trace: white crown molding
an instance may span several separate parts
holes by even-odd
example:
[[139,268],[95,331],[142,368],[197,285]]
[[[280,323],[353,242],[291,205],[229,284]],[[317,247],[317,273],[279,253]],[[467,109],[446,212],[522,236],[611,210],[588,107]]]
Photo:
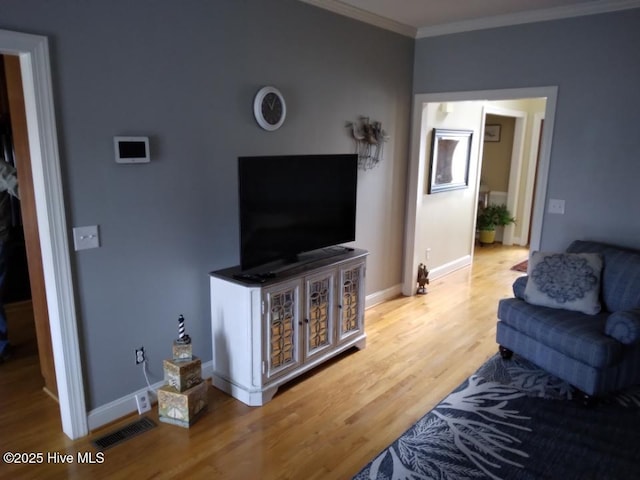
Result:
[[487,29],[521,24],[538,22],[612,12],[636,8],[640,8],[640,0],[600,0],[588,3],[516,13],[476,19],[428,27],[418,28],[416,38],[423,38],[477,30]]
[[302,2],[345,16],[388,30],[413,38],[423,38],[463,32],[554,20],[640,8],[640,0],[597,0],[592,2],[566,6],[487,17],[452,23],[416,28],[343,3],[338,0],[299,0]]
[[343,3],[336,0],[300,0],[300,1],[332,12],[361,21],[411,38],[416,38],[417,29],[416,28],[375,14]]

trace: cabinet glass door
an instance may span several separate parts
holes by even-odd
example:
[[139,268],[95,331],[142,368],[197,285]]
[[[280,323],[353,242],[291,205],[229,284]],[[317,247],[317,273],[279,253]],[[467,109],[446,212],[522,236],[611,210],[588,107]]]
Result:
[[340,313],[339,332],[339,340],[342,341],[363,330],[363,311],[364,299],[364,263],[353,266],[345,267],[340,270],[340,280],[341,296],[339,306]]
[[297,367],[301,361],[298,349],[299,325],[299,301],[298,297],[299,285],[297,284],[284,287],[276,287],[265,292],[266,298],[266,313],[267,335],[268,369],[265,376],[269,378]]
[[335,274],[331,272],[308,278],[305,283],[306,287],[306,296],[304,325],[305,351],[305,357],[310,357],[332,347],[335,343],[334,326],[333,328],[334,318],[334,292]]

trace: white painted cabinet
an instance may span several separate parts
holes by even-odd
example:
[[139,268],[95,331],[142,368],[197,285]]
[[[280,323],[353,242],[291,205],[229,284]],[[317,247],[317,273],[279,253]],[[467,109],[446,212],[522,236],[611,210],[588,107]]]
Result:
[[213,352],[213,385],[249,405],[262,405],[272,398],[279,386],[351,347],[364,348],[366,341],[364,321],[366,251],[356,250],[341,255],[295,268],[262,284],[247,284],[233,278],[234,268],[211,273],[211,292]]

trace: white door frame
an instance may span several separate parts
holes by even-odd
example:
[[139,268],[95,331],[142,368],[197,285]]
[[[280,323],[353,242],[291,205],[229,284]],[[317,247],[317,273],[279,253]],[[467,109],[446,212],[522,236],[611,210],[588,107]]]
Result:
[[[507,200],[506,204],[509,211],[515,213],[518,207],[518,198],[520,187],[520,179],[522,168],[527,116],[527,112],[503,108],[489,104],[484,107],[483,122],[486,118],[486,114],[490,114],[508,117],[515,119],[515,124],[510,164],[510,172],[507,190]],[[502,241],[503,245],[513,245],[513,239],[514,225],[511,224],[504,227]]]
[[509,100],[546,97],[545,122],[543,130],[537,183],[536,187],[530,247],[533,251],[539,249],[542,236],[544,209],[550,160],[550,153],[555,115],[558,87],[554,86],[459,92],[446,92],[414,95],[411,143],[407,195],[407,202],[405,224],[405,242],[402,291],[404,295],[414,295],[418,262],[415,252],[417,218],[420,213],[422,192],[419,186],[423,184],[424,166],[421,166],[420,154],[424,139],[420,138],[423,104],[463,101],[488,101]]
[[63,432],[73,440],[88,434],[88,427],[75,306],[67,232],[52,88],[48,42],[47,37],[8,31],[0,29],[0,53],[19,56],[21,69],[34,188],[37,220],[39,232],[45,285],[62,426]]
[[535,192],[533,191],[535,183],[536,172],[536,168],[538,161],[538,157],[539,141],[541,133],[541,124],[545,117],[545,112],[538,112],[534,114],[531,137],[528,165],[528,169],[525,188],[523,217],[521,218],[522,226],[520,244],[522,246],[526,246],[528,242],[530,223],[532,212],[533,199]]

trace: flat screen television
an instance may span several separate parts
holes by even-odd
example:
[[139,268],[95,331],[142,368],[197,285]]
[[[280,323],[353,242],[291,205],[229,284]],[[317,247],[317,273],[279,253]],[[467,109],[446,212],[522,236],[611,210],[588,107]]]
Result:
[[299,254],[355,240],[357,173],[357,154],[337,154],[333,155],[308,155],[240,157],[238,166],[240,226],[240,270],[245,271],[277,261],[288,263],[296,262]]

